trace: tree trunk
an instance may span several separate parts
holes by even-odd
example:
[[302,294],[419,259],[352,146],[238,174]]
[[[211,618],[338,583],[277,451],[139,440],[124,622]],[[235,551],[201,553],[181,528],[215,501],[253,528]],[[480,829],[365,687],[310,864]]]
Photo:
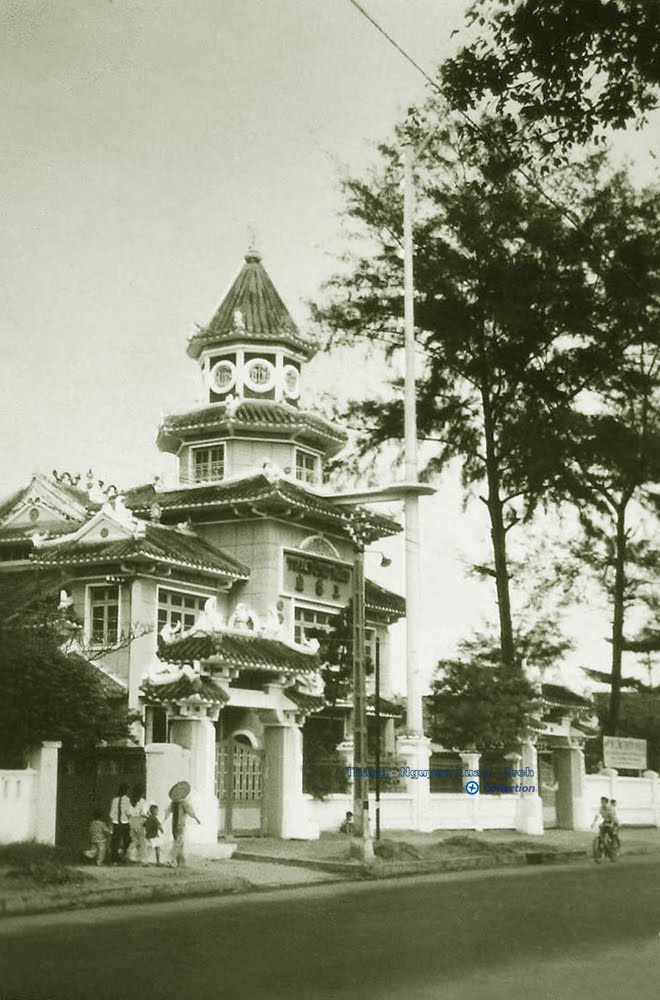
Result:
[[484,420],[486,477],[488,486],[487,505],[490,519],[497,597],[502,659],[506,668],[513,672],[516,668],[514,640],[511,609],[508,565],[506,543],[506,533],[503,516],[503,504],[500,494],[500,482],[498,461],[490,403],[487,391],[481,391]]
[[620,708],[624,620],[625,609],[626,565],[626,531],[625,520],[628,500],[623,498],[616,512],[615,556],[615,576],[613,589],[612,652],[611,686],[607,735],[616,736],[618,727]]

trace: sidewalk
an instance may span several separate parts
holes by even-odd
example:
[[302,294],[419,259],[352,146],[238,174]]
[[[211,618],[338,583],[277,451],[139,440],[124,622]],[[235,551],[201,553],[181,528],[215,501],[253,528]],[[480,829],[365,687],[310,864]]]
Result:
[[[437,831],[429,834],[401,831],[384,831],[380,849],[384,852],[371,867],[349,857],[349,838],[339,834],[325,834],[317,841],[285,841],[268,838],[239,838],[237,851],[232,859],[216,860],[191,857],[185,869],[148,866],[103,867],[83,866],[72,870],[82,874],[83,881],[43,886],[9,877],[6,870],[0,869],[0,917],[108,905],[243,893],[260,890],[369,878],[389,878],[405,875],[493,868],[520,867],[532,861],[588,861],[594,833],[549,830],[541,837],[523,837],[514,831]],[[622,856],[660,855],[660,829],[623,829],[622,834]]]
[[264,861],[211,860],[191,857],[186,867],[177,869],[164,866],[75,867],[72,871],[82,873],[84,881],[44,886],[10,877],[0,868],[0,917],[5,916],[139,902],[162,901],[188,897],[216,896],[285,886],[289,887],[337,880],[337,876],[324,872],[315,872],[289,864],[275,866]]

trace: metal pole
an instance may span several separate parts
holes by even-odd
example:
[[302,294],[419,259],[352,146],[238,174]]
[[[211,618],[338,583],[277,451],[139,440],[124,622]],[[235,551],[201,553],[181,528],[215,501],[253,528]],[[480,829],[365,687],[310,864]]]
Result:
[[369,819],[369,799],[367,713],[365,662],[365,597],[364,574],[364,543],[357,526],[355,533],[356,552],[354,564],[353,599],[353,702],[354,724],[354,766],[359,769],[354,775],[354,840],[353,845],[357,854],[364,860],[373,860],[373,855]]
[[[418,481],[414,302],[413,263],[414,245],[413,240],[414,198],[413,165],[417,156],[411,144],[407,142],[403,151],[404,180],[403,191],[404,269],[404,341],[405,363],[404,416],[404,449],[406,482],[414,483]],[[420,593],[419,501],[417,495],[407,495],[405,503],[406,567],[406,668],[407,690],[406,728],[409,734],[423,734],[422,703],[419,675],[419,652],[418,648],[420,617],[419,611]]]
[[375,726],[376,730],[375,763],[376,776],[375,781],[375,839],[380,840],[380,638],[376,635],[375,642]]

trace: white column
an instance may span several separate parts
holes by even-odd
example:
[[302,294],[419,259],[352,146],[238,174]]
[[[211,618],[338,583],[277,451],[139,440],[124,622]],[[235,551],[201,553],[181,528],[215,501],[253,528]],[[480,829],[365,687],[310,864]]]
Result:
[[528,835],[543,835],[543,822],[542,801],[538,791],[539,785],[537,752],[536,746],[527,740],[522,746],[521,763],[522,769],[528,769],[533,772],[531,776],[514,778],[511,779],[513,784],[527,785],[533,787],[534,791],[520,793],[517,815],[516,826],[517,830]]
[[464,776],[463,782],[463,786],[465,793],[468,797],[470,804],[470,815],[473,829],[478,832],[482,832],[483,828],[481,816],[481,791],[471,795],[467,792],[466,787],[469,781],[473,781],[477,782],[481,789],[482,781],[480,775],[474,775],[474,773],[479,771],[480,754],[476,752],[464,752],[460,754],[462,765],[465,771],[473,772],[473,775],[468,774]]
[[[423,832],[428,832],[432,829],[430,787],[430,779],[426,777],[412,778],[410,775],[404,778],[406,791],[412,797],[411,810],[411,829]],[[415,734],[403,734],[397,738],[397,755],[410,772],[429,769],[431,742],[428,738]]]
[[174,741],[189,751],[190,757],[189,779],[191,786],[191,802],[200,821],[199,826],[193,822],[188,824],[186,831],[187,838],[191,844],[216,844],[218,838],[219,806],[215,791],[216,745],[214,724],[207,716],[200,716],[199,718],[174,720],[171,725],[171,734]]
[[[190,752],[182,747],[175,743],[152,743],[145,746],[146,774],[146,797],[148,805],[155,804],[159,807],[159,816],[162,823],[165,812],[170,801],[168,793],[170,788],[177,782],[183,780],[190,781]],[[171,825],[163,823],[166,837],[171,839]]]
[[266,724],[264,734],[264,774],[262,800],[264,830],[267,835],[288,839],[319,839],[319,827],[309,819],[307,803],[303,796],[302,767],[302,733],[297,725]]
[[58,753],[62,745],[60,741],[46,741],[31,753],[29,759],[30,767],[36,771],[34,786],[34,839],[38,842],[55,845],[57,805],[58,771]]
[[654,820],[655,827],[660,827],[660,785],[658,773],[652,770],[645,770],[642,777],[649,779],[651,788],[651,795],[652,809]]

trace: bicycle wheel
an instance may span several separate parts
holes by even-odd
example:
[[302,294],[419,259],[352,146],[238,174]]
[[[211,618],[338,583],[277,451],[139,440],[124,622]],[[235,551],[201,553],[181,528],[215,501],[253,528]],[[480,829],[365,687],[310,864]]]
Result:
[[619,855],[620,847],[612,837],[608,837],[605,847],[605,852],[611,863],[617,862]]
[[604,860],[605,854],[605,849],[600,836],[598,836],[593,840],[592,852],[594,861],[598,864]]

